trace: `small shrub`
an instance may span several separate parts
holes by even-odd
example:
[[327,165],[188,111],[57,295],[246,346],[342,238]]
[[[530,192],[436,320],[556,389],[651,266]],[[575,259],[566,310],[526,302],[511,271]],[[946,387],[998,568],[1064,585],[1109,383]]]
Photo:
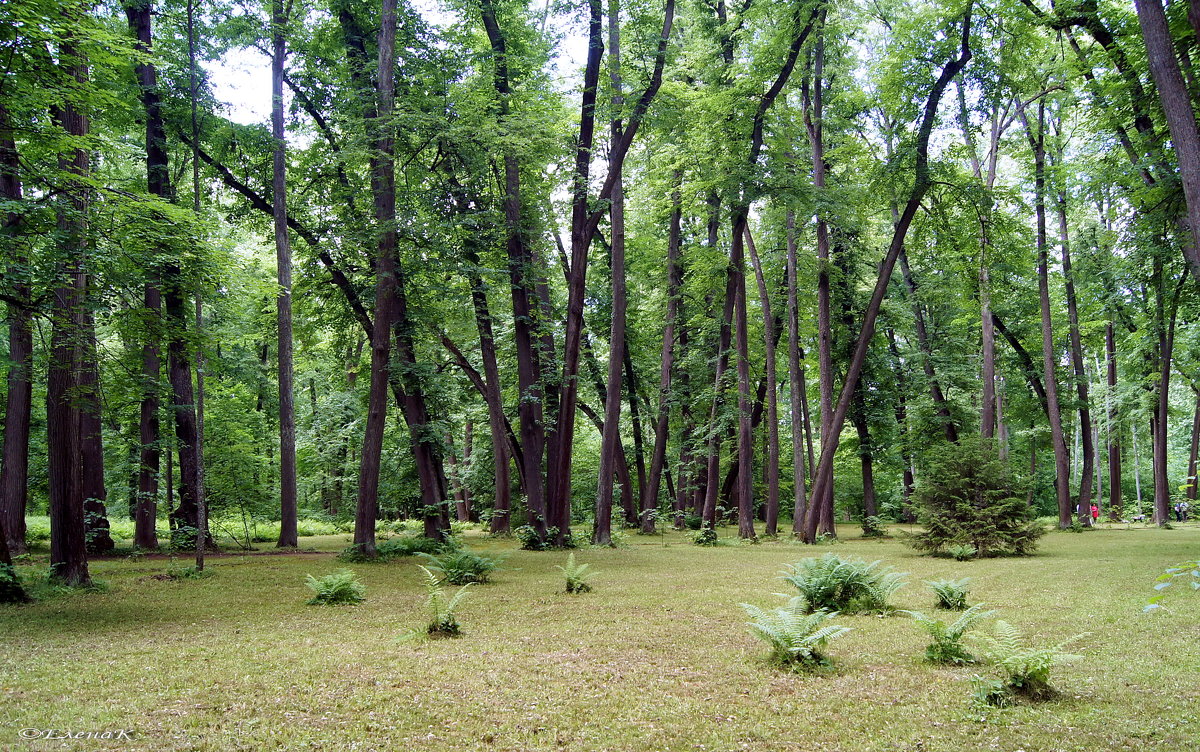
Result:
[[1066,646],[1085,637],[1083,633],[1069,638],[1054,646],[1038,648],[1024,646],[1022,635],[1016,627],[1004,621],[997,621],[992,635],[982,635],[987,647],[984,656],[1002,672],[1002,685],[1009,698],[1019,696],[1032,701],[1040,701],[1053,698],[1056,693],[1049,683],[1049,674],[1055,665],[1077,659],[1080,657],[1063,651]]
[[1033,519],[1024,496],[1024,486],[1012,472],[1008,463],[1000,458],[993,441],[972,437],[957,443],[947,443],[927,454],[925,468],[913,497],[924,531],[904,536],[907,542],[918,551],[937,554],[953,546],[968,545],[974,548],[977,556],[1027,555],[1033,552],[1046,528]]
[[199,569],[194,565],[185,566],[176,564],[173,559],[171,565],[166,572],[167,577],[175,581],[186,580],[192,580],[209,578],[215,576],[215,571],[210,568],[203,569]]
[[974,559],[977,553],[976,549],[973,545],[965,544],[956,544],[947,547],[946,551],[948,555],[957,561],[968,561]]
[[1164,594],[1162,592],[1173,585],[1177,578],[1184,577],[1190,577],[1189,583],[1194,591],[1200,591],[1200,560],[1193,560],[1179,563],[1166,569],[1163,574],[1157,577],[1154,589],[1161,593],[1150,598],[1142,612],[1149,612],[1163,607],[1160,602]]
[[521,544],[521,549],[535,551],[551,550],[557,548],[572,549],[581,547],[581,540],[573,533],[567,536],[561,547],[553,542],[559,533],[559,528],[553,526],[546,528],[546,534],[544,539],[539,536],[536,528],[530,525],[524,525],[516,529],[513,534],[517,537]]
[[829,641],[851,630],[846,626],[825,624],[838,613],[821,610],[806,614],[804,599],[798,596],[790,599],[785,607],[767,610],[747,603],[740,604],[751,620],[748,624],[750,632],[767,644],[771,651],[767,660],[775,666],[792,670],[808,670],[831,666],[831,660],[823,653],[823,649]]
[[38,517],[36,518],[27,518],[25,540],[28,545],[50,541],[51,533],[49,517]]
[[457,608],[466,597],[471,583],[462,586],[453,596],[447,597],[444,588],[443,579],[424,566],[418,565],[424,574],[424,583],[427,593],[427,605],[430,617],[430,621],[425,630],[430,637],[457,637],[461,635],[461,627],[457,618]]
[[930,636],[933,640],[925,649],[925,660],[932,664],[947,665],[961,665],[975,662],[975,658],[962,643],[964,635],[980,622],[994,614],[993,610],[984,611],[981,604],[976,604],[965,611],[953,622],[949,624],[916,611],[906,611]]
[[888,536],[888,531],[881,517],[871,515],[864,517],[861,523],[862,533],[862,537],[867,538],[883,538]]
[[454,538],[449,537],[443,541],[416,535],[401,534],[384,540],[377,544],[375,557],[363,553],[359,547],[353,546],[343,550],[337,557],[339,561],[350,563],[386,562],[398,558],[424,553],[434,554],[457,549],[460,545]]
[[971,681],[972,691],[971,699],[974,704],[982,706],[988,706],[1001,708],[1010,706],[1014,697],[1004,681],[989,678],[973,674]]
[[894,572],[891,567],[880,567],[881,561],[868,563],[856,558],[843,558],[832,552],[821,557],[805,559],[794,565],[789,565],[781,578],[796,587],[810,612],[822,610],[849,613],[887,613],[894,609],[888,604],[892,596],[906,584],[903,573]]
[[481,556],[465,549],[460,549],[436,554],[418,552],[418,556],[425,560],[428,570],[435,572],[443,582],[455,585],[463,585],[473,583],[487,583],[492,572],[499,568],[503,559]]
[[714,529],[710,527],[704,527],[688,535],[693,544],[700,546],[712,547],[718,545],[719,539],[718,535]]
[[364,600],[366,587],[358,579],[352,570],[344,569],[318,578],[307,575],[306,584],[314,593],[313,597],[306,602],[310,605],[351,605],[356,604]]
[[595,575],[588,564],[576,564],[574,553],[570,553],[566,565],[557,567],[563,572],[566,581],[565,592],[569,594],[577,594],[593,591],[589,581]]
[[924,583],[934,592],[936,599],[935,607],[939,609],[961,611],[967,608],[967,598],[969,591],[970,581],[969,577],[958,580],[946,580],[928,581]]
[[690,530],[700,530],[703,526],[703,519],[701,516],[693,514],[685,514],[684,519],[684,526]]

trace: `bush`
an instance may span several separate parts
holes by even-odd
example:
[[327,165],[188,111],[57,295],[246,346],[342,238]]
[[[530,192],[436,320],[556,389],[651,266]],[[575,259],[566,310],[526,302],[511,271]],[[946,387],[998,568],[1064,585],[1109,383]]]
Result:
[[434,554],[456,550],[460,545],[453,537],[442,541],[415,535],[399,535],[387,539],[377,545],[375,556],[364,555],[357,546],[352,546],[342,551],[337,557],[340,562],[355,563],[386,562],[394,559],[423,553]]
[[26,523],[26,533],[25,537],[27,544],[31,544],[46,542],[50,540],[51,534],[49,519],[47,516],[34,519],[27,518]]
[[977,553],[976,549],[973,545],[959,544],[948,546],[945,553],[957,561],[968,561],[974,559]]
[[565,592],[569,594],[576,594],[593,591],[588,581],[596,574],[590,568],[588,564],[576,564],[574,553],[570,553],[566,565],[557,567],[563,572],[566,581]]
[[173,559],[166,572],[167,577],[175,581],[186,580],[204,579],[215,576],[215,572],[211,568],[199,569],[194,565],[184,566],[176,564]]
[[983,604],[976,604],[962,613],[954,622],[948,625],[943,622],[916,611],[905,611],[932,637],[932,641],[925,649],[925,659],[930,663],[944,665],[961,665],[975,662],[975,657],[969,653],[961,640],[975,625],[994,614],[994,610],[982,611]]
[[1189,583],[1194,591],[1200,591],[1200,560],[1193,560],[1179,563],[1167,568],[1163,573],[1157,577],[1154,589],[1160,593],[1150,598],[1142,612],[1149,612],[1163,607],[1160,602],[1163,596],[1162,592],[1173,585],[1177,578],[1190,578]]
[[718,535],[714,529],[710,527],[705,527],[687,535],[694,545],[701,546],[712,547],[719,545],[719,539]]
[[1019,483],[1006,463],[1000,459],[992,442],[974,437],[963,439],[959,444],[947,443],[929,453],[924,473],[913,497],[924,531],[906,536],[908,543],[919,552],[940,553],[952,546],[972,546],[978,556],[1025,555],[1032,553],[1046,529],[1033,519]]
[[430,616],[430,621],[425,630],[430,637],[456,637],[461,635],[461,628],[457,618],[457,608],[466,597],[470,583],[463,586],[451,597],[446,596],[442,578],[434,574],[430,569],[419,565],[424,574],[424,583],[427,593],[426,602]]
[[746,603],[740,604],[752,620],[748,623],[751,632],[770,647],[769,662],[779,667],[794,670],[808,670],[831,665],[831,661],[822,651],[828,642],[850,631],[848,627],[824,624],[838,613],[820,610],[806,614],[805,600],[798,596],[790,599],[786,607],[768,610]]
[[689,513],[684,515],[684,526],[690,530],[700,530],[703,526],[703,519],[701,516]]
[[934,592],[936,599],[935,607],[940,609],[961,611],[967,608],[967,596],[969,592],[970,578],[964,578],[960,580],[946,580],[928,581],[924,583]]
[[875,516],[865,516],[861,523],[862,533],[862,537],[867,538],[883,538],[888,536],[888,531],[881,517]]
[[307,574],[306,584],[314,593],[313,597],[306,602],[310,605],[351,605],[359,603],[365,599],[365,585],[360,582],[352,570],[343,569],[336,572],[317,578]]
[[845,559],[832,552],[821,557],[805,559],[794,565],[790,565],[781,577],[799,590],[809,612],[824,610],[848,613],[887,613],[894,609],[888,603],[894,593],[905,585],[904,574],[893,571],[892,567],[880,567],[881,561],[868,563],[856,558]]
[[463,585],[473,583],[485,583],[489,581],[490,574],[500,567],[502,559],[481,556],[464,549],[459,549],[436,554],[418,552],[418,556],[425,560],[428,570],[437,573],[441,581],[456,585]]
[[987,646],[985,657],[999,668],[1003,675],[999,686],[1006,697],[993,696],[986,704],[1007,704],[1016,695],[1032,701],[1052,699],[1057,693],[1049,684],[1049,674],[1055,665],[1080,658],[1064,652],[1066,646],[1083,638],[1083,634],[1073,636],[1051,647],[1031,648],[1023,645],[1021,631],[1007,622],[997,621],[993,635],[982,635]]
[[550,550],[557,548],[571,549],[580,547],[580,540],[573,534],[569,535],[561,546],[552,543],[559,533],[559,528],[552,526],[547,528],[545,540],[539,537],[536,529],[530,525],[525,525],[515,529],[514,534],[520,542],[523,550],[539,551]]

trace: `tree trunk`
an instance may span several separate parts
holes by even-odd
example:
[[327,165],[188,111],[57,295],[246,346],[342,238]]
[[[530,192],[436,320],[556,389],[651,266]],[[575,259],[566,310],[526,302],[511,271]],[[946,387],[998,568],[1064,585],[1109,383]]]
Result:
[[[671,384],[674,366],[675,333],[680,311],[683,270],[680,257],[682,211],[680,189],[683,173],[677,169],[674,174],[674,189],[671,196],[672,206],[668,232],[667,275],[667,301],[661,355],[660,378],[657,413],[654,430],[655,440],[651,458],[646,497],[642,504],[643,510],[649,505],[657,506],[665,464],[669,426],[671,399]],[[685,484],[682,476],[684,464],[683,457],[687,451],[681,436],[680,491]],[[680,517],[681,505],[675,502],[675,523],[678,528],[682,521]]]
[[1186,493],[1187,499],[1194,503],[1197,497],[1196,479],[1198,454],[1200,454],[1200,391],[1193,387],[1197,397],[1195,406],[1191,436],[1188,469],[1188,485]]
[[1055,459],[1056,477],[1055,482],[1060,528],[1070,527],[1073,514],[1070,497],[1068,456],[1064,436],[1057,389],[1056,364],[1058,354],[1054,342],[1048,276],[1048,254],[1045,197],[1044,101],[1039,101],[1037,127],[1036,131],[1031,127],[1022,109],[1021,116],[1034,155],[1035,173],[1035,211],[1037,219],[1037,241],[1039,294],[1042,328],[1043,370],[1052,443]]
[[1179,163],[1179,170],[1191,233],[1190,239],[1183,239],[1184,255],[1193,276],[1200,280],[1200,134],[1193,109],[1193,102],[1179,67],[1165,12],[1159,0],[1133,0],[1145,43],[1150,70],[1155,82],[1171,136],[1171,142]]
[[912,272],[906,252],[902,249],[899,258],[904,283],[909,295],[914,316],[914,324],[918,346],[922,354],[922,364],[936,412],[947,440],[956,444],[958,440],[957,428],[935,371],[932,358],[932,348],[927,331],[923,309],[918,298],[918,287]]
[[764,330],[767,426],[767,461],[765,471],[766,475],[767,495],[765,511],[765,535],[771,537],[778,536],[779,499],[780,449],[778,407],[778,391],[775,346],[777,341],[774,316],[760,258],[748,227],[745,232],[747,248],[757,283],[761,305],[763,310]]
[[801,364],[801,351],[799,333],[799,312],[796,232],[794,210],[788,209],[786,217],[786,231],[787,259],[786,263],[788,322],[788,359],[790,402],[790,416],[792,440],[793,488],[793,518],[792,535],[800,535],[803,531],[807,495],[804,432],[806,418],[802,403],[803,393],[805,389],[804,374]]
[[272,196],[278,284],[277,304],[278,370],[280,447],[280,532],[277,544],[278,548],[293,548],[298,546],[297,472],[296,467],[296,434],[294,400],[291,249],[287,223],[286,158],[286,140],[284,128],[283,80],[286,49],[285,29],[288,22],[283,0],[274,0],[272,7],[272,137],[274,142]]
[[[24,554],[27,550],[25,516],[28,498],[29,443],[32,402],[32,317],[30,308],[15,301],[29,301],[31,290],[27,279],[21,271],[29,260],[22,254],[15,256],[13,264],[3,273],[12,280],[12,302],[8,302],[8,361],[6,407],[3,431],[3,458],[0,467],[0,526],[4,529],[1,543],[9,554]],[[7,112],[0,103],[0,200],[16,203],[22,200],[19,158]],[[7,237],[16,237],[20,231],[21,215],[11,211],[4,218],[1,232]],[[0,594],[0,602],[7,598],[24,600],[24,593],[15,585],[13,590]]]
[[1111,318],[1106,328],[1106,350],[1108,391],[1106,393],[1108,428],[1107,434],[1108,440],[1109,492],[1110,496],[1109,511],[1110,519],[1116,521],[1124,518],[1124,508],[1122,482],[1122,462],[1120,417],[1115,394],[1117,383],[1117,370],[1114,328]]
[[86,546],[89,554],[105,554],[115,548],[106,509],[107,493],[104,468],[103,430],[98,353],[93,314],[88,306],[89,284],[85,275],[80,302],[83,309],[80,315],[79,346],[80,368],[77,399],[79,404],[81,462],[82,466],[81,493],[83,497]]

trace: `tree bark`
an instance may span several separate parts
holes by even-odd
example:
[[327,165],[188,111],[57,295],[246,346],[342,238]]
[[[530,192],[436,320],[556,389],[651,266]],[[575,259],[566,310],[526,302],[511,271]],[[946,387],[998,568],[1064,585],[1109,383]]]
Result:
[[81,461],[82,465],[81,492],[83,498],[86,547],[89,554],[105,554],[115,548],[106,509],[107,493],[104,468],[103,430],[98,355],[94,318],[87,301],[90,286],[85,275],[80,300],[82,308],[80,315],[79,346],[80,366],[78,392],[74,397],[79,403]]
[[280,450],[280,532],[277,544],[278,548],[293,548],[298,546],[296,439],[294,392],[291,249],[287,223],[286,158],[286,139],[284,125],[283,81],[286,50],[285,28],[288,22],[283,0],[274,0],[272,7],[272,137],[274,142],[272,187],[278,286],[277,305],[278,371]]
[[[3,457],[0,466],[0,524],[3,528],[3,543],[9,554],[23,554],[27,551],[25,515],[28,501],[29,444],[32,403],[32,389],[33,347],[30,302],[30,285],[21,270],[26,267],[28,260],[24,252],[19,252],[5,273],[12,281],[12,301],[7,304],[8,318],[8,359],[11,364],[8,371],[5,419],[3,431]],[[7,111],[0,103],[0,200],[16,203],[22,200],[19,157]],[[15,211],[7,213],[0,230],[6,238],[15,239],[20,232],[21,215]],[[14,589],[6,595],[23,601],[23,590],[18,597]],[[7,596],[0,592],[0,601]]]
[[1110,519],[1116,521],[1124,518],[1124,506],[1122,482],[1122,462],[1120,418],[1115,393],[1118,381],[1115,340],[1113,323],[1110,319],[1106,328],[1106,339],[1107,380],[1108,390],[1106,394],[1108,427],[1107,435],[1108,439],[1109,491],[1110,496],[1109,509]]
[[[748,227],[745,233],[747,248],[756,279],[761,305],[763,310],[764,330],[767,426],[767,463],[765,468],[767,491],[764,534],[769,537],[778,536],[780,456],[779,422],[777,397],[778,393],[775,346],[777,341],[774,316],[760,258]],[[801,471],[801,483],[804,478]]]
[[788,209],[786,217],[786,237],[787,251],[786,272],[787,280],[788,360],[793,477],[793,518],[792,535],[800,535],[803,531],[807,492],[804,437],[805,413],[801,403],[805,385],[800,353],[797,248],[794,210]]
[[[668,232],[667,269],[667,299],[660,364],[660,380],[658,398],[658,406],[654,429],[655,441],[651,457],[646,496],[642,504],[644,510],[649,503],[657,506],[665,464],[671,406],[671,386],[674,367],[675,333],[680,311],[683,270],[680,258],[682,210],[680,190],[682,172],[676,169],[671,197],[672,206]],[[681,439],[680,473],[685,465],[683,458],[687,451]],[[680,504],[676,502],[675,507],[676,527],[680,525]],[[681,477],[679,483],[680,488],[686,485]]]

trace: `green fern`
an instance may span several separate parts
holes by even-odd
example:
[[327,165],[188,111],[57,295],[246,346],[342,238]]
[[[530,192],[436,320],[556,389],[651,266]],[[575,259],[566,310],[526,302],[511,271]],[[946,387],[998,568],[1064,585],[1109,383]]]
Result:
[[568,557],[566,565],[557,567],[564,575],[566,582],[565,591],[569,594],[577,594],[593,591],[589,581],[595,574],[588,564],[576,564],[573,551]]
[[465,549],[458,549],[436,554],[421,552],[415,554],[425,561],[429,569],[437,573],[441,581],[455,585],[463,585],[473,583],[485,583],[489,581],[491,573],[498,569],[502,561],[501,557],[493,558],[481,556]]
[[1017,695],[1036,701],[1053,698],[1056,693],[1049,683],[1049,675],[1055,665],[1077,660],[1080,656],[1067,653],[1063,650],[1069,645],[1086,637],[1086,633],[1073,636],[1053,646],[1037,648],[1028,647],[1023,644],[1023,637],[1018,628],[1004,621],[997,621],[992,635],[981,635],[986,644],[985,657],[1002,671],[1004,685],[1011,695]]
[[932,590],[936,597],[936,608],[947,610],[961,611],[967,608],[967,598],[970,587],[970,578],[963,578],[959,580],[947,580],[927,581],[923,583]]
[[307,574],[306,584],[315,595],[306,602],[310,605],[352,605],[361,602],[365,599],[366,586],[360,582],[354,572],[348,569],[341,569],[336,572],[317,578]]
[[457,609],[467,596],[469,587],[475,583],[468,583],[459,588],[455,594],[447,597],[442,578],[425,566],[418,565],[425,575],[424,583],[427,593],[427,604],[430,620],[425,632],[432,637],[456,637],[461,635],[461,627],[457,618]]
[[894,572],[891,567],[881,566],[881,561],[867,562],[853,558],[843,558],[832,552],[821,557],[805,559],[794,565],[789,565],[781,577],[799,590],[809,612],[822,610],[849,613],[889,613],[895,609],[890,604],[891,597],[905,585],[905,574]]
[[751,619],[748,625],[751,633],[758,637],[770,647],[769,662],[779,667],[794,670],[807,670],[831,665],[831,661],[822,651],[828,642],[848,632],[851,628],[825,623],[839,614],[822,610],[806,613],[806,601],[797,595],[789,600],[787,606],[768,610],[746,603],[740,605]]
[[944,665],[962,665],[975,662],[976,658],[968,651],[962,642],[963,637],[979,623],[993,615],[995,610],[983,611],[983,604],[976,604],[963,612],[955,621],[948,625],[944,621],[930,617],[918,611],[904,611],[930,635],[932,642],[925,648],[925,659],[930,663]]

